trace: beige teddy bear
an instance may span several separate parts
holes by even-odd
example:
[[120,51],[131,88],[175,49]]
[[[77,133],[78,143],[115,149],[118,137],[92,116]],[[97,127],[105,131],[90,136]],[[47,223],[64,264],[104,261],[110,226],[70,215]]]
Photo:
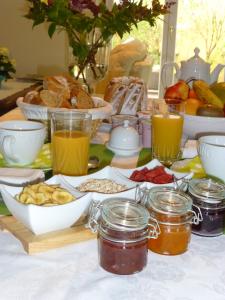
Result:
[[140,41],[136,39],[132,39],[128,40],[112,49],[110,54],[108,71],[104,79],[99,82],[96,86],[95,92],[99,94],[104,94],[106,88],[108,84],[111,80],[113,78],[125,76],[131,76],[138,77],[144,80],[147,85],[147,80],[149,80],[149,76],[151,72],[152,63],[147,55],[147,48],[145,44]]

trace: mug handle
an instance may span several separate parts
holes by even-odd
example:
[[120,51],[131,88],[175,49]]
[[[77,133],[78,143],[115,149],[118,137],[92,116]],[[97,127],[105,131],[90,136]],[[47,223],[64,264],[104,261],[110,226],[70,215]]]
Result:
[[15,142],[15,138],[14,136],[6,135],[8,136],[4,136],[1,141],[1,148],[3,156],[8,158],[8,159],[12,160],[16,162],[18,161],[18,157],[15,154],[13,150],[13,145]]

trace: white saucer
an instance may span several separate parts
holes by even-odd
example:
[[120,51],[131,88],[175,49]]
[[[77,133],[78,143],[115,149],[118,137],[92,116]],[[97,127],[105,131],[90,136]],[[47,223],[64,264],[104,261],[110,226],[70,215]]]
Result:
[[106,142],[106,147],[113,152],[118,155],[123,156],[131,156],[138,153],[142,148],[142,146],[137,147],[139,148],[133,149],[123,149],[115,147],[111,147],[108,142],[107,144]]

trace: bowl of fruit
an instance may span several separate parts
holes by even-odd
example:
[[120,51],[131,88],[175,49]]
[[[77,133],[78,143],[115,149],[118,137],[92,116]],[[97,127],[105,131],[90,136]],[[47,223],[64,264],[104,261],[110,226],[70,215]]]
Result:
[[185,109],[184,122],[184,133],[188,138],[192,139],[196,139],[202,135],[208,134],[223,133],[225,134],[225,82],[216,83],[209,85],[202,80],[195,80],[192,85],[191,89],[186,81],[180,80],[174,85],[167,88],[164,96],[167,102],[176,102],[183,101]]

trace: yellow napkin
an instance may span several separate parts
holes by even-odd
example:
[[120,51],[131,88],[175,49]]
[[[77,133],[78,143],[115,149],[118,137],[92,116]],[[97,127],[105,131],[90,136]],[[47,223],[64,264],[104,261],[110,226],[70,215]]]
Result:
[[206,176],[206,174],[202,166],[199,156],[197,156],[191,159],[186,159],[179,161],[175,162],[172,166],[171,169],[178,172],[193,172],[194,174],[193,178],[202,178]]

